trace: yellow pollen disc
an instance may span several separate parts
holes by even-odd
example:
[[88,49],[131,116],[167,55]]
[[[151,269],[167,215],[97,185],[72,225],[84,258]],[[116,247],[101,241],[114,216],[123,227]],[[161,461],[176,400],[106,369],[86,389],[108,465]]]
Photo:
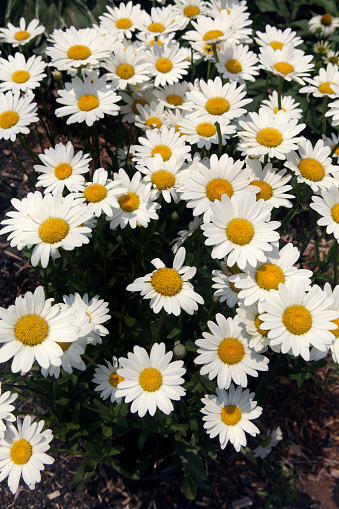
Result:
[[162,295],[167,296],[172,296],[176,295],[180,292],[182,285],[182,279],[179,273],[174,269],[165,267],[159,269],[152,274],[151,283],[156,292]]
[[321,19],[321,24],[325,26],[330,26],[332,24],[333,18],[330,14],[324,14]]
[[278,290],[279,283],[284,283],[285,279],[284,273],[280,267],[274,264],[267,263],[259,267],[256,272],[256,281],[259,287],[264,289],[269,290],[273,289]]
[[273,67],[280,73],[284,75],[294,72],[294,67],[290,64],[286,62],[279,62],[273,65]]
[[202,136],[208,138],[215,135],[216,131],[216,128],[214,124],[207,122],[202,122],[204,123],[200,123],[196,128],[196,131],[199,136]]
[[48,334],[48,325],[46,321],[40,316],[36,314],[29,314],[19,318],[14,328],[15,336],[17,340],[28,346],[34,346],[39,344],[44,341]]
[[203,41],[207,42],[207,41],[211,40],[216,39],[223,36],[224,34],[222,31],[218,30],[210,30],[212,31],[208,31],[203,37]]
[[228,405],[223,408],[221,412],[221,418],[224,423],[225,424],[229,426],[235,426],[241,419],[241,412],[238,408],[238,407],[232,405]]
[[217,178],[210,181],[206,188],[206,194],[209,199],[209,200],[214,202],[216,199],[220,201],[223,194],[227,194],[230,198],[233,194],[233,188],[231,184],[226,180],[221,178]]
[[67,51],[67,55],[69,59],[78,60],[84,60],[88,58],[92,53],[90,49],[85,45],[82,45],[78,44],[80,45],[75,45],[70,47]]
[[231,282],[230,283],[230,287],[233,292],[238,293],[242,290],[237,288],[236,289],[235,283]]
[[154,32],[159,33],[163,32],[165,30],[165,26],[161,23],[151,23],[148,28],[150,32]]
[[257,137],[257,142],[262,145],[268,147],[276,147],[280,145],[282,141],[283,140],[282,135],[278,129],[274,128],[263,128],[258,132]]
[[238,339],[231,337],[223,339],[220,344],[218,348],[218,355],[222,362],[226,364],[231,365],[239,363],[243,358],[245,354],[244,348],[242,343]]
[[149,105],[149,104],[146,100],[142,99],[139,99],[135,101],[134,102],[132,105],[132,112],[133,110],[134,114],[139,115],[139,112],[137,108],[137,104],[140,104],[142,106]]
[[288,307],[284,312],[282,319],[283,323],[288,331],[293,334],[297,335],[301,335],[307,333],[311,329],[312,325],[312,318],[311,314],[304,306],[300,305],[293,305]]
[[55,167],[54,172],[55,177],[60,180],[63,180],[67,178],[72,174],[72,170],[73,170],[71,165],[67,163],[60,163]]
[[8,129],[16,125],[19,119],[19,115],[15,111],[9,110],[6,111],[0,114],[0,128],[4,129]]
[[259,181],[254,181],[249,184],[260,188],[260,192],[259,190],[256,195],[256,200],[262,199],[267,200],[271,198],[273,194],[273,190],[271,186],[267,183],[264,181],[257,180]]
[[162,123],[160,119],[156,117],[150,117],[145,123],[145,125],[152,129],[159,129],[162,125]]
[[82,96],[81,96],[78,101],[78,106],[80,110],[85,111],[90,111],[98,107],[99,105],[99,98],[92,94],[86,94]]
[[331,215],[333,219],[336,223],[339,223],[339,204],[335,204],[331,209]]
[[68,223],[64,220],[60,218],[51,218],[44,220],[41,224],[39,228],[39,235],[43,242],[52,244],[57,243],[64,239],[67,235],[69,231],[69,227]]
[[120,64],[117,68],[116,73],[121,79],[125,79],[126,80],[131,78],[135,74],[133,66],[132,66],[128,64]]
[[238,60],[234,59],[231,59],[226,62],[225,67],[229,73],[236,74],[241,72],[242,70],[242,66],[240,62]]
[[239,218],[231,220],[228,224],[226,228],[226,233],[229,240],[235,244],[240,245],[245,245],[249,243],[252,239],[254,235],[254,230],[253,226],[251,222],[245,219]]
[[113,387],[117,387],[120,382],[124,380],[124,377],[118,375],[115,371],[111,373],[108,380],[109,384],[113,386]]
[[184,15],[189,18],[191,18],[198,15],[200,13],[200,9],[196,6],[192,5],[191,6],[187,6],[184,10]]
[[318,181],[322,180],[325,175],[325,171],[323,166],[320,162],[313,158],[306,158],[299,161],[298,168],[304,178],[308,179],[312,181]]
[[24,30],[16,32],[16,35],[15,33],[14,38],[18,41],[22,41],[28,39],[30,37],[30,33],[28,31]]
[[229,111],[230,107],[230,104],[225,98],[221,97],[215,97],[210,99],[206,102],[205,109],[212,115],[221,115]]
[[30,74],[25,70],[18,70],[20,71],[15,71],[12,75],[12,81],[16,83],[25,83],[30,78]]
[[158,145],[154,147],[151,153],[152,157],[154,157],[156,153],[160,154],[164,162],[168,161],[171,157],[172,156],[172,152],[170,148],[168,146],[164,145]]
[[151,179],[152,183],[160,190],[162,190],[170,188],[175,184],[175,178],[173,174],[168,171],[164,170],[161,170],[154,172]]
[[257,330],[262,336],[267,337],[269,331],[261,329],[261,324],[262,326],[263,321],[259,319],[259,315],[257,315],[254,321],[255,326]]
[[172,70],[173,66],[172,62],[169,59],[165,58],[161,58],[157,60],[156,65],[155,63],[156,68],[159,72],[166,73],[170,72]]
[[87,201],[90,202],[96,203],[102,201],[107,195],[107,191],[106,187],[100,184],[89,184],[84,191],[84,195]]
[[125,211],[132,212],[138,208],[139,206],[139,202],[140,202],[139,198],[135,193],[131,192],[126,192],[128,193],[121,195],[118,201],[121,208]]
[[336,325],[337,325],[338,328],[330,331],[332,332],[332,333],[336,338],[339,337],[339,318],[336,319],[331,321]]
[[327,94],[331,95],[335,93],[334,92],[331,87],[330,85],[335,85],[335,83],[331,82],[325,82],[318,86],[318,90],[320,93]]
[[333,56],[328,59],[330,63],[338,65],[339,63],[339,58],[335,56]]
[[169,94],[166,99],[168,103],[174,106],[178,106],[182,105],[183,101],[182,97],[176,94]]
[[156,391],[161,387],[162,383],[162,376],[159,370],[158,370],[154,368],[145,368],[140,374],[139,378],[139,382],[144,391],[152,392]]
[[279,49],[280,51],[283,48],[284,44],[282,42],[278,41],[273,41],[268,44],[275,50]]
[[[206,44],[203,49],[205,53],[210,54],[214,53],[213,52],[213,45],[209,44]],[[216,45],[216,48],[219,52],[220,48],[219,45]]]
[[240,269],[239,268],[236,263],[233,266],[229,267],[229,269],[233,275],[242,273],[244,272]]
[[32,455],[32,446],[27,440],[23,439],[19,439],[13,443],[10,449],[10,457],[14,464],[18,465],[22,465],[28,462]]
[[152,39],[149,43],[153,48],[154,46],[155,41],[160,47],[162,45],[162,41],[153,39],[153,41]]
[[284,111],[285,113],[286,111],[286,109],[282,108],[280,108],[280,110],[279,109],[277,106],[275,109],[274,107],[274,112],[276,115],[278,111]]
[[67,351],[68,349],[72,343],[70,342],[57,342],[57,343],[61,348],[63,352]]
[[127,29],[131,27],[132,25],[132,21],[128,18],[121,18],[117,20],[115,24],[116,28],[121,29]]

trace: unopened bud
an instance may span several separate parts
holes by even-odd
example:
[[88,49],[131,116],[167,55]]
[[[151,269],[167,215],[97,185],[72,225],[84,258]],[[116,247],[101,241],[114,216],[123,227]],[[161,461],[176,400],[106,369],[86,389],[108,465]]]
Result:
[[187,354],[187,350],[185,346],[180,343],[180,341],[176,341],[174,344],[173,352],[176,359],[181,359],[185,358]]
[[53,70],[52,73],[53,79],[57,81],[61,80],[62,78],[62,73],[58,70]]

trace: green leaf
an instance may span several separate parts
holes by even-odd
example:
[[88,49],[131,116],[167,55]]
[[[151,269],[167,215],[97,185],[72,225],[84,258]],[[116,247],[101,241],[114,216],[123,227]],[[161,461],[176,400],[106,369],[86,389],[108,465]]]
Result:
[[198,481],[206,481],[207,477],[203,461],[199,456],[197,450],[190,444],[186,442],[182,441],[174,441],[175,449],[185,470],[193,477]]
[[149,435],[149,431],[145,429],[144,429],[139,436],[138,441],[138,447],[140,451],[142,450],[145,443]]
[[92,476],[95,472],[97,467],[98,461],[92,458],[89,458],[81,465],[77,473],[73,479],[72,484],[72,489],[78,488],[80,489],[81,488],[84,481],[85,481]]
[[196,498],[197,490],[197,486],[193,479],[192,480],[191,476],[185,474],[183,481],[183,489],[185,497],[189,500],[193,500]]

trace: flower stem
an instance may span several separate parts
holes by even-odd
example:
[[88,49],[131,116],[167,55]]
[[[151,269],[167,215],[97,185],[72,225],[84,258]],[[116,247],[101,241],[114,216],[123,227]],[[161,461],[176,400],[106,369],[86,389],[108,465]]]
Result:
[[162,308],[160,316],[158,325],[156,330],[155,339],[156,342],[159,341],[160,337],[160,333],[166,316],[166,313],[164,308]]
[[27,171],[21,161],[17,153],[13,143],[11,140],[9,140],[11,147],[15,157],[18,164],[21,168],[27,177],[30,183],[34,190],[35,190],[35,184],[31,177],[29,175]]
[[220,126],[219,122],[216,122],[215,125],[217,130],[219,143],[219,147],[218,154],[219,158],[221,157],[222,153],[222,138]]
[[330,154],[330,157],[334,156],[333,155],[339,147],[339,142],[336,144],[335,144]]
[[81,278],[80,274],[75,264],[67,250],[63,250],[63,252],[73,272],[73,273],[77,280],[79,284],[85,293],[87,293],[87,289]]
[[32,150],[24,139],[19,133],[18,135],[17,135],[20,142],[25,149],[31,156],[33,160],[34,161],[40,164],[41,164],[41,161],[38,155]]
[[283,78],[281,77],[279,77],[278,90],[278,104],[279,112],[281,109],[282,91],[283,87]]
[[325,136],[326,134],[326,119],[325,115],[327,111],[328,99],[328,95],[325,95],[323,101],[322,121],[322,131]]
[[103,262],[104,282],[103,298],[105,298],[107,291],[107,266],[106,251],[107,253],[106,246],[105,239],[104,239],[101,220],[100,216],[97,218],[98,232],[101,244],[102,256]]

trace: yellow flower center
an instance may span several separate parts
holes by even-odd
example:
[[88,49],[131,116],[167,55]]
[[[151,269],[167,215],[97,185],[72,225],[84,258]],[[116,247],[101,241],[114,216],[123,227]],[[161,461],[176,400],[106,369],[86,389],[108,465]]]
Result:
[[338,65],[339,63],[339,58],[336,56],[332,56],[328,59],[330,63]]
[[117,387],[120,382],[124,380],[124,377],[118,375],[115,371],[111,373],[108,380],[109,384],[114,387]]
[[226,233],[229,240],[235,244],[240,245],[245,245],[249,243],[252,239],[254,235],[254,229],[252,223],[246,219],[238,218],[231,220],[228,224],[226,228]]
[[259,319],[259,315],[257,315],[254,321],[255,326],[257,330],[262,336],[267,337],[269,331],[261,329],[261,324],[262,326],[263,321]]
[[54,244],[59,242],[65,238],[68,234],[69,230],[69,226],[67,222],[60,218],[51,218],[44,220],[41,224],[39,228],[39,235],[43,242]]
[[125,211],[132,212],[138,208],[140,202],[139,198],[135,193],[131,192],[127,192],[126,194],[121,195],[118,201],[121,208]]
[[286,111],[286,109],[282,108],[280,108],[280,110],[279,109],[277,106],[275,109],[274,107],[274,112],[276,115],[278,111],[284,111],[285,113]]
[[148,30],[151,32],[155,32],[160,33],[164,31],[165,30],[165,26],[161,23],[154,22],[149,25]]
[[68,349],[72,343],[70,342],[57,342],[57,343],[61,348],[63,352],[67,351]]
[[177,94],[169,94],[166,99],[168,103],[174,106],[178,106],[182,105],[183,101],[182,97]]
[[[212,54],[213,52],[213,45],[209,44],[206,44],[204,47],[203,51],[208,54]],[[219,45],[216,45],[216,48],[219,52],[220,48]]]
[[333,18],[330,14],[325,13],[322,17],[321,20],[321,24],[325,26],[330,26],[332,24]]
[[139,378],[139,382],[144,391],[151,392],[157,391],[161,386],[162,384],[162,375],[158,369],[152,368],[145,368],[140,374]]
[[54,172],[55,177],[60,180],[63,180],[67,178],[72,174],[72,170],[73,170],[71,165],[67,163],[60,163],[55,167]]
[[[339,146],[335,151],[333,155],[334,155],[334,154],[339,156]],[[337,144],[333,144],[331,147],[332,152],[333,151],[336,145]]]
[[219,38],[223,36],[224,34],[222,31],[218,30],[210,30],[212,31],[208,31],[203,37],[203,41],[207,42],[207,41]]
[[171,71],[173,67],[173,65],[171,61],[169,59],[165,58],[161,58],[157,60],[156,65],[155,65],[157,70],[162,73],[167,73]]
[[218,355],[222,362],[226,364],[231,365],[239,363],[243,358],[245,354],[245,351],[242,343],[238,339],[231,337],[223,339],[220,344],[218,348]]
[[197,125],[199,126],[196,127],[196,131],[199,136],[202,136],[208,138],[215,135],[216,131],[216,128],[214,124],[208,122],[204,122]]
[[30,37],[30,33],[28,31],[24,30],[19,30],[14,36],[15,40],[20,41],[22,41],[28,39]]
[[151,180],[154,185],[160,190],[162,190],[170,188],[175,184],[175,178],[173,174],[168,171],[164,170],[160,170],[153,173]]
[[127,29],[131,27],[132,25],[132,21],[128,18],[121,18],[117,20],[115,24],[116,28],[121,29]]
[[284,273],[280,267],[274,264],[267,263],[259,267],[256,272],[256,281],[259,287],[264,289],[269,290],[273,289],[278,290],[279,283],[284,283],[285,279]]
[[67,51],[67,55],[69,59],[78,60],[85,60],[89,57],[90,57],[92,53],[90,49],[85,45],[81,45],[79,44],[77,45],[71,46]]
[[330,331],[332,332],[332,333],[336,338],[339,337],[339,318],[336,319],[331,321],[336,325],[337,325],[338,328]]
[[162,41],[153,39],[153,41],[152,39],[149,43],[153,48],[154,46],[155,41],[160,47],[162,45]]
[[318,86],[318,91],[323,94],[327,94],[331,95],[335,93],[334,92],[331,87],[330,85],[335,85],[335,83],[331,82],[325,82]]
[[304,178],[308,179],[315,182],[322,180],[325,175],[325,171],[323,166],[320,162],[313,158],[306,158],[299,161],[298,168]]
[[231,184],[226,180],[221,178],[217,178],[210,181],[206,188],[206,194],[209,199],[209,200],[214,202],[216,199],[220,201],[223,194],[227,194],[230,198],[233,194],[233,188]]
[[287,330],[291,333],[297,335],[301,335],[307,333],[311,329],[312,325],[312,318],[311,314],[304,306],[300,305],[293,305],[286,308],[283,315],[282,320]]
[[0,128],[4,129],[8,129],[16,125],[19,120],[19,116],[17,112],[10,110],[8,110],[0,114]]
[[156,117],[150,117],[150,118],[146,120],[145,125],[152,129],[159,129],[162,125],[162,123],[160,119]]
[[142,99],[138,99],[137,101],[136,99],[132,105],[132,112],[133,110],[134,114],[139,115],[139,112],[137,108],[137,104],[140,104],[142,106],[149,105],[149,104],[146,100]]
[[230,287],[232,291],[236,293],[240,293],[241,289],[236,288],[235,283],[231,282],[230,283]]
[[233,275],[243,273],[243,272],[237,265],[237,263],[233,264],[235,265],[229,267],[229,269]]
[[19,84],[27,82],[27,81],[30,77],[30,74],[25,70],[17,70],[19,71],[15,71],[12,75],[12,81]]
[[235,426],[241,419],[241,412],[238,407],[231,405],[227,405],[222,409],[221,414],[221,418],[224,423],[228,426]]
[[78,102],[78,106],[80,110],[85,111],[90,111],[98,107],[99,105],[99,101],[98,97],[92,94],[85,94],[79,98]]
[[282,135],[278,129],[274,128],[263,128],[258,132],[257,137],[257,142],[262,145],[268,147],[276,147],[280,145],[282,141],[283,140]]
[[335,204],[331,209],[331,215],[334,221],[338,223],[339,223],[339,204]]
[[179,273],[174,269],[165,267],[159,269],[152,274],[151,283],[156,292],[162,295],[167,296],[172,296],[176,295],[180,292],[182,285],[182,279]]
[[128,64],[120,64],[117,68],[116,73],[121,79],[125,79],[126,80],[131,78],[135,74],[133,66],[132,66]]
[[22,465],[28,462],[32,455],[32,446],[27,440],[23,439],[19,439],[13,443],[10,449],[10,457],[14,464],[18,465]]
[[225,66],[228,72],[235,74],[240,73],[242,70],[242,66],[240,62],[238,60],[234,59],[231,59],[226,62]]
[[230,107],[230,104],[225,98],[221,97],[215,97],[210,99],[206,102],[205,109],[212,115],[221,115],[229,111]]
[[164,162],[168,161],[171,157],[172,156],[172,152],[170,148],[168,146],[164,145],[156,145],[153,149],[151,153],[152,157],[154,157],[156,153],[160,154]]
[[49,330],[48,325],[44,318],[36,314],[29,314],[19,318],[14,328],[15,336],[17,340],[28,346],[34,346],[39,344],[43,342],[47,336]]
[[280,73],[284,75],[294,72],[294,67],[290,64],[286,62],[279,62],[273,65],[273,67]]
[[284,44],[282,42],[278,41],[273,41],[268,44],[275,50],[279,49],[279,50],[283,48]]
[[260,199],[268,200],[272,197],[273,193],[273,191],[272,187],[268,183],[264,181],[257,180],[252,182],[249,184],[260,188],[260,192],[259,190],[256,195],[256,199],[257,201]]
[[102,201],[107,195],[107,190],[105,186],[100,184],[89,184],[84,191],[84,195],[87,201],[96,203]]
[[187,6],[184,10],[184,15],[189,18],[191,18],[198,15],[200,13],[200,9],[197,6],[193,5],[189,5],[191,6]]

